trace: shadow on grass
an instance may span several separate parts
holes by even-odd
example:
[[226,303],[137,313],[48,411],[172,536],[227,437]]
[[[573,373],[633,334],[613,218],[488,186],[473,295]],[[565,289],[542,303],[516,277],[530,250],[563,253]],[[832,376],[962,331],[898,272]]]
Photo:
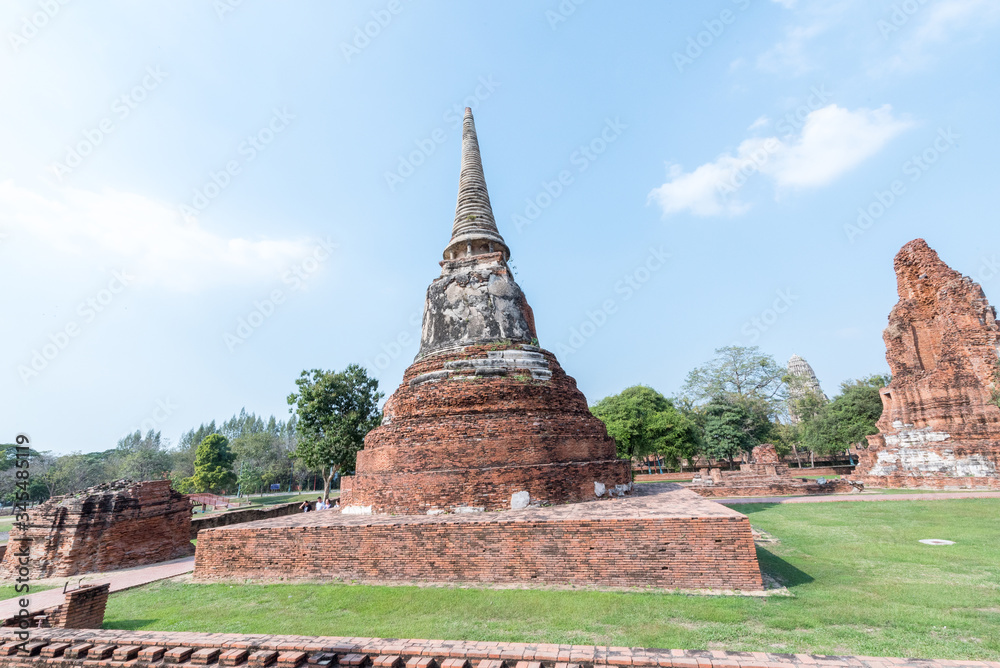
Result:
[[756,546],[757,557],[762,573],[789,588],[813,582],[814,578],[762,547]]
[[763,512],[782,505],[780,504],[771,502],[771,503],[761,502],[763,503],[732,503],[734,504],[721,503],[726,507],[748,516],[759,512]]
[[105,622],[102,627],[103,629],[126,630],[141,630],[158,621],[159,620],[145,619],[141,619],[139,620],[118,620],[111,622]]

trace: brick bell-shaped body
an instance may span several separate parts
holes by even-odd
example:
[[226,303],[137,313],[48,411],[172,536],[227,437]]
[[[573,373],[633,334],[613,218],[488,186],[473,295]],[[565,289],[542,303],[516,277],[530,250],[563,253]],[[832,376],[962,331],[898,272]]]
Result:
[[358,454],[356,475],[345,478],[341,488],[343,512],[413,514],[507,509],[528,503],[551,504],[589,500],[606,493],[630,489],[630,463],[616,458],[616,449],[603,424],[590,413],[585,398],[551,353],[538,347],[532,311],[507,264],[510,252],[497,227],[487,191],[472,113],[465,109],[459,192],[451,240],[445,250],[441,276],[427,288],[420,352],[405,373],[402,384],[386,402],[382,425],[367,435],[364,449]]

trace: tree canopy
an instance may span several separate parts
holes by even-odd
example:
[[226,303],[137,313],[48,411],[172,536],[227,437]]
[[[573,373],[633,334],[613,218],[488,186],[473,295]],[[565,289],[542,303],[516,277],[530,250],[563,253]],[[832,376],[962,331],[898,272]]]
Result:
[[828,403],[822,405],[803,417],[799,426],[802,444],[816,454],[828,454],[848,449],[852,445],[858,443],[865,444],[866,436],[879,432],[875,424],[882,412],[882,404],[879,389],[888,384],[890,378],[880,375],[875,375],[857,380],[850,380],[841,384],[840,394]]
[[237,478],[232,469],[235,456],[229,449],[229,440],[221,434],[209,434],[198,446],[194,464],[194,475],[182,481],[179,485],[180,491],[187,492],[217,492],[230,489],[235,483]]
[[383,395],[378,389],[378,380],[368,376],[367,371],[359,365],[351,364],[345,370],[338,372],[315,369],[303,372],[295,382],[299,391],[288,395],[288,401],[297,418],[298,443],[294,454],[311,469],[318,470],[324,476],[324,497],[328,496],[333,476],[338,472],[349,473],[354,471],[358,451],[362,448],[365,435],[381,423],[381,412],[377,405]]
[[639,385],[628,388],[620,393],[603,399],[591,408],[591,412],[605,423],[609,433],[616,441],[618,456],[625,458],[637,458],[652,454],[661,454],[671,468],[679,466],[682,459],[689,459],[694,456],[700,443],[699,433],[695,424],[677,410],[671,401],[652,388]]
[[732,403],[747,405],[754,404],[766,408],[769,414],[776,414],[783,405],[787,392],[783,379],[788,370],[776,363],[772,356],[762,353],[758,347],[727,346],[715,350],[715,359],[690,371],[682,388],[683,395],[696,404],[704,404],[722,399]]

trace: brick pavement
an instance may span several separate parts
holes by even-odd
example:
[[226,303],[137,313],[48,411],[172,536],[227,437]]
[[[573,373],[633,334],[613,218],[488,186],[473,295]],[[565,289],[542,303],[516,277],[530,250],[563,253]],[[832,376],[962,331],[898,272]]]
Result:
[[134,667],[248,666],[355,668],[601,668],[615,666],[634,666],[638,668],[940,668],[1000,668],[1000,662],[767,653],[629,648],[623,647],[432,640],[411,640],[347,637],[325,637],[153,632],[106,630],[78,630],[34,629],[29,642],[18,640],[13,631],[0,629],[0,664],[14,668],[67,668],[71,666]]
[[[91,574],[80,578],[73,578],[69,581],[75,583],[81,581],[86,584],[98,584],[109,583],[111,592],[121,591],[160,580],[174,577],[193,571],[195,558],[191,556],[163,563],[111,572]],[[54,607],[63,602],[64,597],[61,585],[57,588],[30,594],[29,612],[35,612]],[[0,601],[0,619],[12,617],[20,610],[18,603],[21,596]]]

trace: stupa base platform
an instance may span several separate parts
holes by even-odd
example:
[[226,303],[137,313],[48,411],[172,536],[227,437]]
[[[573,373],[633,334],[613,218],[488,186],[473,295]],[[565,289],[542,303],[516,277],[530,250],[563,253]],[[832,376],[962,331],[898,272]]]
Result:
[[570,585],[602,587],[760,591],[763,587],[749,520],[743,515],[672,483],[637,486],[632,496],[547,507],[505,511],[435,515],[343,515],[335,511],[321,511],[200,531],[194,575],[195,581],[293,581],[392,584]]

